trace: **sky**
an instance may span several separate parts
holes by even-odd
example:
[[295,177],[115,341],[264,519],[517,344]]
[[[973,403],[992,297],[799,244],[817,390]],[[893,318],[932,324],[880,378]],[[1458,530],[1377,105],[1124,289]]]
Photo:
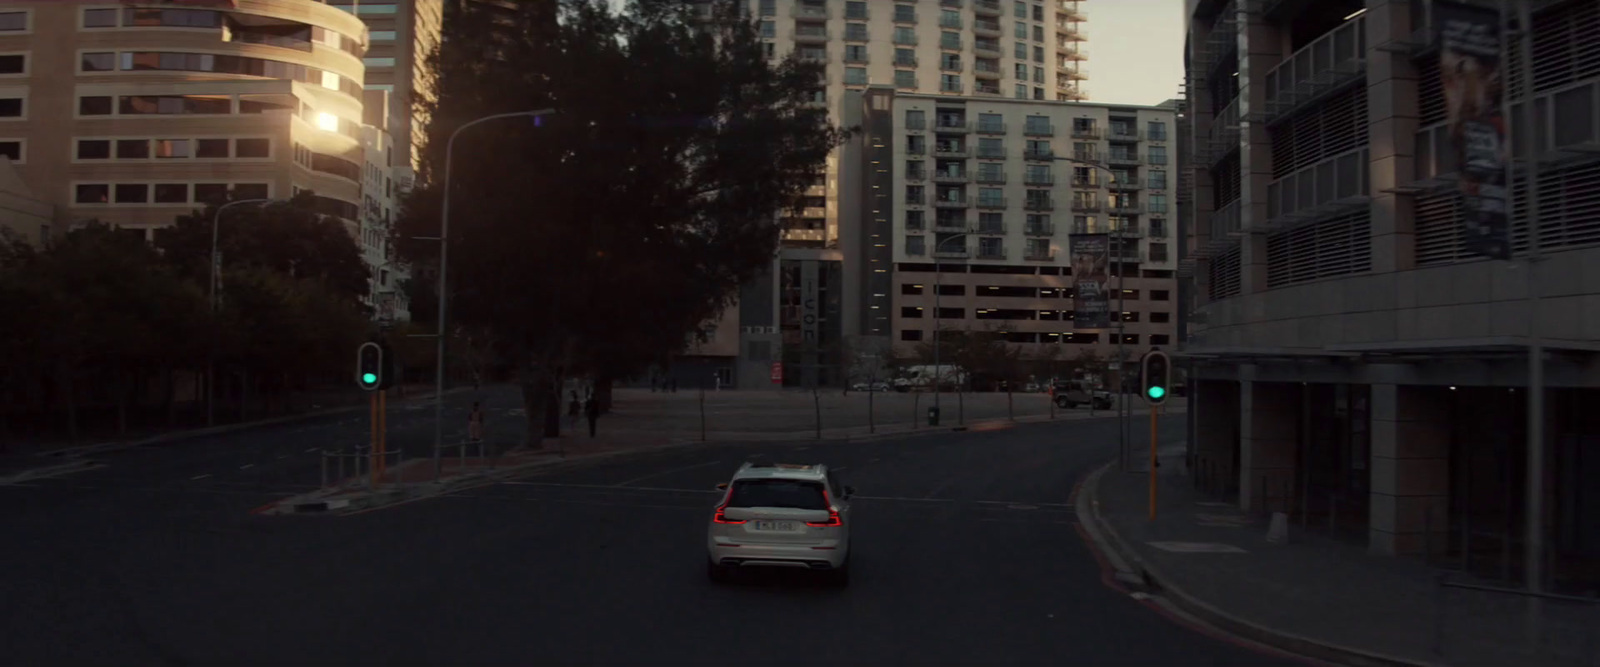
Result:
[[[1184,36],[1184,0],[1085,0],[1078,5],[1088,20],[1085,24],[1088,79],[1085,86],[1090,102],[1145,105],[1155,105],[1179,95],[1183,81],[1182,51]],[[609,0],[614,7],[621,7],[626,0]],[[890,0],[871,0],[886,3]]]

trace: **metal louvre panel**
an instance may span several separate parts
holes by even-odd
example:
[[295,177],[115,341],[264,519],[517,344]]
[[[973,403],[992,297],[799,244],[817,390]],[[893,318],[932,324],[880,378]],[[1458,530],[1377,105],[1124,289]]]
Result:
[[[1567,169],[1542,171],[1540,177],[1540,195],[1541,245],[1546,250],[1600,243],[1600,163],[1592,163]],[[1461,245],[1460,234],[1459,193],[1452,188],[1417,196],[1415,208],[1415,256],[1418,267],[1478,259],[1465,253]],[[1512,194],[1513,204],[1512,237],[1514,253],[1521,255],[1528,250],[1527,189],[1520,179]]]
[[1416,264],[1420,267],[1449,263],[1460,259],[1461,247],[1459,235],[1459,212],[1460,194],[1455,188],[1451,188],[1419,195],[1416,199],[1414,210],[1414,243]]
[[1218,300],[1238,296],[1241,292],[1241,246],[1235,243],[1215,256],[1209,264],[1209,287],[1211,300]]
[[1267,285],[1269,289],[1336,276],[1361,273],[1371,269],[1370,212],[1359,212],[1268,235],[1267,240]]
[[1332,156],[1368,144],[1367,92],[1365,86],[1358,86],[1338,94],[1274,127],[1271,131],[1271,147],[1274,179],[1280,179]]
[[[1534,16],[1533,65],[1534,91],[1541,92],[1580,80],[1600,76],[1600,41],[1593,36],[1600,34],[1600,0],[1569,0],[1548,9],[1536,12]],[[1522,68],[1520,60],[1520,49],[1512,49],[1506,71],[1508,75],[1507,92],[1515,99],[1522,94]]]

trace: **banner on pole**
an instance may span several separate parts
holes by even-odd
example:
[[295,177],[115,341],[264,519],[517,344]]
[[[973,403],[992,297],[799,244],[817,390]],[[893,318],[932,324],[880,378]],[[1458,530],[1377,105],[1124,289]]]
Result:
[[1074,282],[1074,329],[1104,329],[1110,327],[1109,308],[1109,279],[1108,272],[1110,243],[1108,234],[1082,234],[1072,236],[1070,242],[1072,257],[1071,269]]
[[1467,251],[1494,259],[1511,259],[1509,195],[1506,172],[1508,156],[1502,100],[1505,77],[1501,59],[1501,15],[1497,9],[1440,0],[1432,5],[1439,33],[1441,82],[1447,106],[1447,121],[1459,168],[1459,186],[1462,197],[1462,234]]

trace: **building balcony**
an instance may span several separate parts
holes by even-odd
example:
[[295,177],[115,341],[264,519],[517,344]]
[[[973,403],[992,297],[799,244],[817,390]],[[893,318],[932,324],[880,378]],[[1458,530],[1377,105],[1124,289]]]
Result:
[[1054,248],[1029,248],[1025,250],[1024,259],[1030,261],[1053,261],[1057,257]]
[[998,44],[989,43],[974,41],[974,55],[983,58],[1000,58],[1004,57],[1004,53]]
[[1002,36],[1002,29],[999,22],[979,20],[974,22],[972,29],[973,34],[978,36],[993,37],[998,38]]
[[1125,180],[1118,179],[1110,184],[1110,189],[1114,191],[1138,191],[1143,188],[1143,184],[1136,179],[1123,181]]
[[1134,223],[1129,225],[1119,225],[1109,230],[1109,233],[1114,236],[1127,239],[1133,239],[1142,238],[1144,234],[1143,230]]
[[1054,236],[1056,231],[1055,226],[1050,223],[1040,224],[1029,224],[1024,226],[1024,234],[1028,236]]
[[1030,211],[1053,211],[1055,208],[1053,199],[1047,198],[1030,198],[1025,201],[1024,205],[1024,209]]
[[985,198],[981,197],[977,199],[977,208],[985,210],[994,210],[1005,209],[1007,206],[1007,201],[1004,197],[994,198]]
[[1074,224],[1070,229],[1070,235],[1107,234],[1109,229],[1097,224]]
[[1092,189],[1101,187],[1100,183],[1092,179],[1078,179],[1076,178],[1071,181],[1071,186],[1076,189]]
[[954,30],[960,30],[964,28],[963,22],[959,16],[954,17],[941,17],[938,25],[942,28]]
[[1104,204],[1099,200],[1074,199],[1072,203],[1071,209],[1076,212],[1097,212],[1102,210]]
[[977,153],[977,158],[982,159],[1004,159],[1008,156],[1005,148],[987,149],[980,147]]
[[963,0],[940,0],[939,5],[944,8],[958,9],[962,8],[965,4]]
[[969,133],[973,127],[970,121],[943,118],[936,120],[935,131],[941,133]]
[[796,19],[823,20],[830,18],[830,11],[827,5],[818,5],[797,3],[792,6],[791,16]]
[[985,172],[981,171],[976,175],[975,182],[981,184],[1003,184],[1007,183],[1007,174],[1001,172],[997,173],[993,172]]
[[825,43],[829,41],[829,32],[826,30],[808,30],[806,31],[795,31],[793,38],[794,42],[798,44]]
[[956,184],[967,184],[970,180],[969,175],[964,172],[945,172],[935,171],[932,179],[935,183]]
[[1054,160],[1055,155],[1052,149],[1039,149],[1029,148],[1025,149],[1024,158],[1027,160],[1045,160],[1047,161]]
[[979,121],[976,126],[976,131],[978,134],[997,135],[1004,135],[1007,131],[1007,125],[1002,122],[989,122]]
[[903,127],[905,130],[912,131],[924,131],[926,128],[926,121],[921,119],[914,120],[910,120],[906,121]]
[[933,153],[935,157],[950,158],[965,158],[969,156],[970,152],[970,148],[966,146],[952,146],[946,145],[944,146],[934,146]]
[[820,229],[784,229],[781,236],[782,240],[794,242],[826,242],[826,230]]
[[1142,157],[1137,154],[1117,154],[1113,153],[1105,157],[1106,163],[1110,165],[1133,166],[1139,166],[1142,162]]
[[940,92],[951,93],[963,93],[963,87],[960,82],[941,82],[940,87]]
[[853,10],[848,4],[844,17],[848,20],[857,20],[862,21],[869,20],[870,16],[869,12],[865,4],[863,4]]
[[1003,74],[1000,67],[979,61],[975,63],[974,70],[975,77],[982,79],[997,80],[1002,78]]
[[974,232],[981,235],[1002,236],[1007,233],[1007,228],[1004,223],[988,224],[980,224]]
[[1007,256],[1004,246],[996,247],[993,246],[985,248],[980,246],[976,254],[978,259],[989,260],[1005,260]]
[[847,51],[843,57],[843,61],[846,63],[857,64],[866,64],[870,62],[869,55],[866,53],[861,53],[853,54]]
[[1097,152],[1091,151],[1078,151],[1073,154],[1073,161],[1092,163],[1098,163],[1101,161],[1101,157]]
[[902,46],[914,46],[918,45],[919,40],[917,36],[913,34],[908,35],[902,34],[897,34],[892,40],[894,44]]
[[1025,124],[1023,132],[1024,136],[1054,136],[1054,130],[1053,125],[1032,123],[1033,124]]
[[1033,173],[1024,175],[1024,181],[1025,185],[1048,186],[1053,186],[1055,182],[1054,174],[1043,174]]
[[1099,127],[1092,127],[1074,126],[1071,131],[1072,138],[1077,139],[1097,140],[1103,138],[1103,133]]
[[926,144],[909,144],[905,146],[905,154],[909,156],[921,156],[926,154]]
[[933,257],[939,259],[966,259],[970,257],[969,251],[963,247],[959,248],[951,246],[936,251],[932,253]]
[[942,50],[955,51],[959,51],[963,50],[963,43],[959,40],[941,40],[938,47]]
[[1002,6],[998,0],[974,0],[973,7],[974,13],[979,16],[996,17],[1001,16],[1003,12]]
[[959,72],[963,71],[963,65],[961,61],[957,60],[945,60],[939,64],[939,70],[945,72]]
[[1134,202],[1120,202],[1114,199],[1109,204],[1107,209],[1109,213],[1117,215],[1136,215],[1144,212],[1144,205]]
[[962,219],[939,219],[934,221],[934,228],[936,232],[955,233],[967,233],[971,226],[970,222],[964,218]]
[[989,95],[998,96],[1004,93],[997,84],[990,83],[983,81],[977,81],[974,90],[974,94],[979,95]]
[[920,196],[912,196],[908,195],[904,197],[904,205],[909,206],[925,206],[927,202],[927,194],[925,193]]
[[893,15],[892,22],[897,24],[916,25],[918,22],[918,15],[913,11],[908,12],[896,11]]
[[1107,139],[1111,141],[1129,142],[1138,141],[1142,138],[1140,133],[1137,129],[1116,126],[1112,126],[1107,133]]
[[894,66],[899,67],[910,67],[914,68],[918,66],[918,61],[916,57],[912,56],[913,57],[897,57],[893,62]]
[[965,197],[952,199],[940,198],[936,198],[934,202],[935,208],[957,208],[964,209],[969,207],[970,203]]
[[1146,249],[1143,253],[1143,261],[1151,263],[1165,263],[1170,261],[1170,253],[1165,251],[1158,253],[1153,253]]

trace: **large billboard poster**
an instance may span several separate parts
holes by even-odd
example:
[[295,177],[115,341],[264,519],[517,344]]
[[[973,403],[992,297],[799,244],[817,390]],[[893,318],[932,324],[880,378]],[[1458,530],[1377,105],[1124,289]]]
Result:
[[1501,15],[1497,9],[1440,0],[1432,5],[1439,32],[1441,81],[1447,105],[1447,121],[1460,169],[1459,185],[1463,199],[1462,208],[1463,238],[1468,252],[1498,259],[1510,259],[1511,251],[1506,163],[1508,156],[1502,101],[1504,76],[1501,59]]
[[1072,259],[1071,269],[1074,283],[1074,329],[1104,329],[1110,327],[1109,308],[1109,236],[1105,234],[1072,235],[1070,240]]

